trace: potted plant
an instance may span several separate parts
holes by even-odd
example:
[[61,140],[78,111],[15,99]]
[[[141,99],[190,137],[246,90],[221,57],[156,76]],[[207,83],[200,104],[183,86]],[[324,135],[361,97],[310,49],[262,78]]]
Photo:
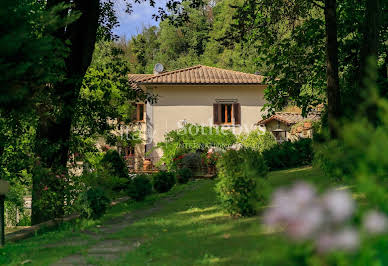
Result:
[[144,159],[143,164],[143,171],[148,171],[152,170],[152,164],[151,159]]

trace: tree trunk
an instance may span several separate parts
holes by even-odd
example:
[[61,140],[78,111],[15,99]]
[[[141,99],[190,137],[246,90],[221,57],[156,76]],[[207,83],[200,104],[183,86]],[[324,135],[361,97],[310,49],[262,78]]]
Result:
[[327,89],[328,111],[328,119],[329,131],[332,138],[336,138],[338,134],[336,128],[337,122],[341,117],[341,103],[339,82],[338,71],[338,53],[337,30],[336,5],[336,0],[325,0],[325,16],[326,38],[326,51],[327,73]]
[[[372,57],[377,66],[378,42],[379,23],[380,11],[380,5],[379,0],[366,0],[366,9],[364,29],[364,36],[362,45],[361,50],[361,73],[360,78],[363,79],[367,73],[368,63],[368,58]],[[363,81],[361,80],[360,85]]]
[[[99,11],[99,0],[77,0],[73,2],[72,11],[77,11],[81,12],[81,17],[73,23],[64,28],[58,32],[57,37],[63,41],[70,40],[70,52],[65,61],[66,67],[66,74],[65,81],[54,86],[54,95],[55,102],[51,109],[56,108],[59,110],[55,114],[47,115],[47,110],[40,110],[39,124],[37,131],[37,140],[36,153],[40,159],[43,167],[49,168],[55,173],[61,172],[65,171],[68,160],[72,120],[74,112],[74,108],[77,102],[83,78],[91,62],[95,44],[98,25]],[[33,178],[33,189],[32,224],[36,224],[52,218],[59,213],[63,213],[63,200],[56,201],[62,204],[54,209],[60,212],[50,213],[46,210],[52,210],[54,202],[45,202],[47,208],[37,203],[41,198],[43,192],[42,188],[46,186],[48,179],[44,177],[35,176]],[[48,6],[52,6],[62,1],[55,0],[48,1]],[[59,197],[63,199],[63,191],[56,191]]]
[[[359,87],[360,93],[364,93],[363,101],[368,101],[371,93],[371,88],[377,87],[377,83],[378,71],[377,67],[378,47],[378,38],[380,21],[380,5],[379,0],[367,0],[366,3],[365,22],[364,27],[364,36],[360,56],[361,57],[360,64]],[[368,120],[376,126],[379,124],[378,111],[376,104],[372,102],[366,106],[363,106],[365,114],[368,118]],[[376,70],[376,74],[372,72]]]

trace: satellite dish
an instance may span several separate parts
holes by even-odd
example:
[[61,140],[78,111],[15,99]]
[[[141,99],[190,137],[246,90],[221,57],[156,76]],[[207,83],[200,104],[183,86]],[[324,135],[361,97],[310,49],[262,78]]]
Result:
[[162,64],[158,63],[157,63],[154,68],[154,72],[158,73],[162,73],[164,70],[164,66]]

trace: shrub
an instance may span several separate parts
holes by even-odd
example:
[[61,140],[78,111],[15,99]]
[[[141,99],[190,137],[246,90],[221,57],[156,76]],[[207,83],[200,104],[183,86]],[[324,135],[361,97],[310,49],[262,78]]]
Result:
[[311,164],[313,159],[312,140],[310,139],[302,139],[295,142],[284,142],[269,149],[264,151],[262,153],[266,163],[270,170],[275,170],[279,169],[297,167]]
[[218,162],[217,167],[219,172],[218,177],[218,181],[216,185],[216,191],[221,205],[226,212],[234,216],[250,216],[255,214],[258,200],[264,200],[263,195],[259,198],[257,191],[257,186],[259,181],[261,187],[264,188],[266,182],[258,179],[264,179],[268,171],[263,158],[259,152],[249,149],[237,150],[229,150],[222,155]]
[[79,202],[78,207],[82,217],[87,218],[97,219],[104,215],[110,203],[110,199],[107,196],[104,190],[98,187],[93,187],[95,188],[90,188],[81,194],[79,198]]
[[105,165],[99,165],[92,171],[85,171],[81,178],[83,182],[86,187],[99,187],[104,188],[107,193],[112,194],[116,194],[116,192],[127,188],[130,182],[129,178],[123,178],[113,175],[111,169],[103,166]]
[[[80,181],[80,177],[68,175],[65,171],[52,172],[54,171],[52,169],[38,165],[34,167],[33,172],[35,179],[33,195],[39,195],[34,202],[36,208],[43,210],[39,215],[40,221],[38,222],[45,221],[65,215],[74,212],[74,207],[72,203],[78,198],[83,185]],[[67,204],[63,204],[65,198]]]
[[104,156],[101,161],[101,165],[105,167],[110,169],[112,173],[112,175],[122,178],[126,178],[128,175],[128,171],[125,162],[116,150],[108,150]]
[[201,160],[202,162],[201,154],[199,153],[195,153],[191,152],[184,155],[183,156],[181,160],[180,167],[183,168],[188,168],[194,173],[192,174],[199,172],[201,169]]
[[175,179],[175,175],[171,172],[161,171],[153,175],[153,186],[154,190],[160,193],[168,192],[175,184],[176,180]]
[[170,131],[165,136],[165,141],[158,144],[158,148],[163,149],[163,155],[160,162],[164,163],[169,170],[175,170],[177,165],[175,159],[182,155],[187,153],[200,151],[201,152],[207,152],[210,147],[218,147],[223,148],[228,147],[236,143],[236,137],[231,130],[221,130],[221,127],[210,127],[188,124],[181,129]]
[[178,183],[182,184],[186,184],[189,180],[189,179],[193,177],[193,173],[191,169],[189,168],[182,168],[177,171],[177,179]]
[[260,131],[262,130],[256,129],[258,130],[254,130],[247,134],[248,133],[243,133],[238,136],[237,142],[241,144],[244,148],[250,148],[257,151],[262,152],[276,146],[277,143],[275,138],[274,138],[273,134],[267,131],[265,132]]
[[128,194],[129,196],[137,201],[141,201],[145,199],[146,196],[152,193],[152,185],[149,178],[145,175],[136,175],[132,180],[128,188]]

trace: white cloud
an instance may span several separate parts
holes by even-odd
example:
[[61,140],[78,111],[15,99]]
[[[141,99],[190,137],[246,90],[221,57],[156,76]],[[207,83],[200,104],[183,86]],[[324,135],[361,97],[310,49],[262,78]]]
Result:
[[124,36],[128,38],[141,32],[142,28],[153,25],[157,25],[160,23],[155,21],[152,17],[153,14],[157,13],[158,7],[165,6],[166,0],[156,1],[156,7],[151,7],[148,1],[144,2],[140,4],[133,3],[133,13],[130,15],[124,12],[126,7],[123,0],[116,0],[116,12],[117,12],[120,25],[118,28],[114,29],[114,33],[120,36]]

